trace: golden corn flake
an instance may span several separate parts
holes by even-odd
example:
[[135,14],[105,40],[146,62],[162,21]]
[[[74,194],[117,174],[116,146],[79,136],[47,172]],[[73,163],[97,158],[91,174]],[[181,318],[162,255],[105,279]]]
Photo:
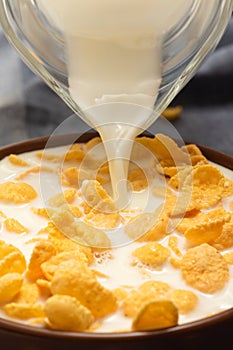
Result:
[[94,258],[91,248],[81,245],[76,242],[71,240],[64,236],[62,232],[51,222],[49,222],[47,226],[43,231],[48,234],[48,239],[54,246],[58,252],[63,252],[74,251],[76,250],[82,252],[86,257],[88,261],[88,264],[91,264],[93,262]]
[[17,247],[16,247],[11,244],[9,244],[2,240],[0,240],[0,260],[4,258],[9,254],[13,252],[17,252],[19,251]]
[[0,217],[3,218],[7,218],[7,217],[0,209]]
[[178,118],[179,118],[183,111],[183,110],[182,106],[176,106],[174,107],[170,107],[166,108],[162,114],[164,118],[166,118],[168,120],[174,120]]
[[45,218],[48,219],[54,214],[54,210],[49,208],[38,208],[32,207],[31,209],[33,213],[37,215]]
[[81,222],[76,222],[72,213],[66,208],[67,207],[63,208],[53,216],[53,222],[59,229],[62,233],[71,239],[80,244],[88,246],[95,248],[107,249],[111,247],[111,242],[105,232],[92,226],[80,221]]
[[85,185],[82,193],[85,200],[88,205],[89,206],[94,209],[100,211],[108,213],[115,212],[116,212],[116,206],[114,202],[98,181],[94,180],[89,180]]
[[71,145],[68,151],[65,155],[65,161],[77,161],[79,162],[83,160],[86,154],[85,153],[83,150],[83,146],[80,144],[74,144],[72,145]]
[[25,233],[29,231],[26,227],[25,227],[17,220],[13,218],[7,218],[4,222],[5,227],[9,232],[20,233]]
[[230,252],[223,255],[223,256],[225,260],[228,264],[233,265],[233,252]]
[[192,228],[196,227],[198,225],[203,225],[207,224],[212,221],[221,220],[225,223],[224,224],[230,220],[230,213],[223,209],[223,208],[220,207],[215,209],[208,212],[208,213],[197,210],[193,210],[189,212],[186,213],[183,218],[177,220],[173,218],[173,222],[175,222],[176,220],[175,226],[176,230],[182,233],[183,233],[189,229]]
[[[160,220],[161,208],[158,208],[157,212],[155,213],[143,213],[138,215],[131,221],[125,227],[125,231],[126,233],[130,238],[135,240],[138,239],[145,241],[154,240],[151,236],[154,236],[155,232],[149,231],[152,230],[154,226],[156,226],[159,221],[157,220]],[[157,232],[156,235],[158,237]]]
[[43,317],[45,316],[44,309],[43,305],[37,303],[33,304],[21,303],[10,303],[3,306],[3,311],[10,317],[16,318],[22,320],[27,320],[32,318]]
[[183,233],[192,227],[193,227],[199,224],[203,224],[206,222],[208,222],[208,217],[206,213],[197,210],[193,210],[193,211],[186,213],[184,217],[182,219],[178,220],[178,224],[175,226],[176,230],[182,233]]
[[47,153],[42,151],[41,151],[36,153],[37,158],[52,162],[52,163],[56,163],[61,161],[63,158],[64,157],[54,154]]
[[17,273],[8,273],[0,277],[0,304],[3,303],[5,303],[11,301],[20,290],[21,287],[23,282],[23,278],[21,274]]
[[158,160],[168,159],[172,159],[177,165],[181,163],[189,164],[190,160],[189,159],[189,155],[185,152],[183,152],[173,140],[167,136],[162,134],[157,134],[156,137],[152,138],[146,137],[136,138],[136,142],[137,142],[148,148],[153,154],[155,154]]
[[221,250],[228,249],[232,247],[233,247],[233,215],[230,216],[230,220],[229,223],[226,219],[226,223],[225,221],[221,234],[219,236],[209,243],[210,244],[216,248],[217,250]]
[[103,213],[95,210],[91,210],[89,214],[87,214],[85,218],[85,222],[94,226],[95,227],[105,229],[112,229],[117,227],[118,226],[120,217],[118,213]]
[[74,297],[66,295],[54,295],[47,300],[45,304],[45,313],[48,319],[48,323],[47,324],[49,328],[57,330],[68,331],[84,331],[88,329],[94,321],[94,317],[90,311],[84,306]]
[[198,146],[194,144],[190,144],[186,145],[181,147],[181,148],[184,152],[188,152],[190,155],[191,156],[199,156],[203,155],[202,152]]
[[69,204],[69,208],[74,216],[77,218],[79,218],[83,216],[83,214],[81,210],[78,206],[70,205]]
[[227,264],[222,256],[215,248],[211,246],[206,243],[204,243],[196,247],[188,249],[188,250],[181,260],[181,268],[182,276],[185,280],[187,284],[200,291],[206,293],[214,293],[222,289],[229,280],[229,270]]
[[139,286],[139,290],[144,294],[152,296],[161,297],[166,295],[166,293],[168,293],[170,289],[171,288],[169,284],[165,282],[153,280],[150,280],[143,283],[143,284]]
[[159,217],[157,221],[144,235],[140,237],[139,241],[142,242],[157,241],[162,238],[165,237],[169,229],[169,217],[164,213]]
[[191,156],[191,162],[192,166],[198,166],[202,165],[209,164],[208,160],[202,155],[194,155],[196,156]]
[[39,288],[38,287],[36,283],[24,282],[21,287],[18,294],[16,296],[13,301],[14,303],[18,303],[33,304],[37,302],[40,296]]
[[59,267],[60,266],[66,262],[69,261],[73,263],[81,264],[87,265],[88,261],[85,255],[80,251],[76,250],[77,251],[63,252],[59,253],[46,261],[43,262],[40,266],[44,276],[49,280],[52,280],[54,274]]
[[118,302],[121,302],[122,301],[127,297],[128,293],[125,289],[119,287],[114,289],[113,288],[112,292],[116,298]]
[[65,269],[64,270],[60,269],[57,270],[52,280],[51,290],[54,295],[56,294],[69,295],[77,298],[81,303],[83,305],[89,309],[96,318],[100,318],[108,315],[116,311],[118,306],[116,298],[112,292],[101,285],[94,276],[93,273],[84,265],[78,267],[76,263],[73,268]]
[[195,208],[191,202],[190,203],[191,195],[190,191],[183,191],[180,196],[176,196],[173,192],[167,194],[166,199],[164,205],[164,210],[168,217],[176,216],[183,216],[186,212],[190,212],[191,211]]
[[107,162],[102,165],[101,166],[98,170],[98,174],[107,175],[109,175],[110,174],[109,165]]
[[30,279],[35,280],[39,278],[43,278],[44,275],[41,266],[44,262],[48,260],[53,256],[55,256],[57,252],[55,247],[54,247],[52,243],[47,240],[42,240],[36,244],[32,252],[28,266],[27,273],[27,277]]
[[171,265],[176,269],[179,269],[180,268],[181,260],[173,257],[172,256],[169,260]]
[[85,245],[92,248],[93,249],[107,249],[111,248],[111,242],[106,233],[100,229],[98,229],[87,224],[83,222],[78,222],[74,224],[75,232],[74,234],[70,234],[69,237],[75,241],[80,242],[80,244]]
[[91,149],[102,142],[100,137],[94,137],[85,144],[87,150],[90,150]]
[[209,242],[215,239],[221,234],[223,227],[224,223],[224,219],[219,219],[219,220],[198,224],[197,225],[186,230],[184,234],[185,238],[190,241],[196,244],[208,243]]
[[233,201],[231,202],[230,202],[229,206],[231,211],[232,209],[233,211]]
[[32,168],[31,168],[22,173],[19,174],[16,178],[16,180],[21,180],[25,178],[27,176],[32,174],[36,174],[42,171],[45,171],[50,173],[54,171],[50,168],[45,166],[37,166]]
[[128,181],[130,182],[133,191],[141,191],[148,187],[149,182],[149,178],[146,174],[146,171],[144,171],[140,168],[136,168],[128,171]]
[[180,314],[186,314],[194,310],[197,306],[198,302],[198,298],[196,294],[189,290],[175,289],[167,294],[166,298],[172,301],[177,308]]
[[182,188],[184,184],[187,179],[187,177],[191,174],[192,170],[192,167],[190,166],[185,166],[187,167],[180,168],[178,172],[173,176],[171,178],[168,182],[168,185],[174,189],[177,190],[182,190]]
[[14,154],[10,154],[8,157],[9,161],[14,165],[18,166],[22,166],[24,167],[29,165],[28,163],[18,156]]
[[226,197],[233,196],[233,181],[227,178],[224,178],[223,190],[222,197]]
[[63,173],[65,177],[68,182],[69,185],[73,185],[78,187],[79,181],[79,169],[76,167],[71,167],[66,169],[65,169]]
[[46,298],[50,297],[52,293],[51,292],[51,282],[47,280],[43,279],[37,279],[36,281],[36,285],[38,286],[40,293],[41,296],[45,298]]
[[175,236],[170,236],[168,242],[169,249],[170,247],[171,249],[178,257],[182,257],[182,254],[178,247],[178,238]]
[[[0,276],[1,276],[7,273],[18,273],[22,274],[25,271],[26,267],[26,261],[24,256],[21,251],[12,245],[3,243],[0,240]],[[3,249],[1,252],[1,248]]]
[[133,251],[132,255],[143,264],[151,268],[159,268],[167,260],[170,255],[170,250],[162,245],[158,243],[154,242],[150,242],[144,245],[145,246],[140,247]]
[[49,200],[49,204],[54,207],[59,207],[67,203],[72,203],[74,200],[76,194],[76,190],[74,189],[68,189],[61,193],[60,193],[54,196]]
[[36,192],[32,186],[26,183],[22,182],[7,182],[0,184],[0,199],[7,201],[17,203],[15,204],[27,203],[36,198],[37,197],[37,193]]
[[136,316],[132,324],[132,330],[137,331],[145,331],[165,328],[175,326],[178,324],[178,311],[175,305],[171,301],[166,300],[162,301],[154,301],[149,303],[142,307],[142,308]]
[[[147,303],[148,303],[148,295],[138,290],[131,290],[128,295],[123,299],[121,309],[122,307],[123,312],[126,317],[133,318],[137,314],[141,307],[143,305]],[[152,301],[156,299],[156,296],[153,295],[152,297],[150,294],[150,300]]]
[[215,167],[211,165],[203,165],[194,169],[193,174],[193,185],[194,187],[192,196],[196,203],[199,203],[201,206],[201,208],[208,208],[217,204],[221,198],[222,192],[223,192],[224,178],[220,171]]

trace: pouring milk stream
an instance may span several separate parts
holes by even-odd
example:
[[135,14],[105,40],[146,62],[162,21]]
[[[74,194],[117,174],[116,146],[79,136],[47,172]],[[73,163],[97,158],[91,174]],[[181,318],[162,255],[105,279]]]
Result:
[[[38,0],[38,5],[46,17],[62,31],[65,40],[68,72],[69,90],[71,96],[84,112],[89,122],[99,133],[104,143],[109,164],[112,185],[113,197],[121,208],[127,205],[127,175],[130,156],[134,138],[145,128],[146,123],[152,112],[158,93],[161,81],[162,64],[162,44],[165,34],[181,21],[192,5],[194,0],[120,0],[116,1],[102,0],[72,0],[68,2],[64,0]],[[212,0],[206,0],[203,9],[207,11],[212,5]]]

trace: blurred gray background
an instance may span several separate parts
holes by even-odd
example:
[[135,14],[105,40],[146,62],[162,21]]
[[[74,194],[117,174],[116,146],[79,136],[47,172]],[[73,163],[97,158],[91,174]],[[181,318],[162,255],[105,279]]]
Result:
[[[233,20],[232,18],[221,41],[216,49],[199,70],[195,76],[186,86],[173,101],[172,105],[183,105],[183,112],[179,119],[173,121],[172,123],[185,141],[197,143],[207,146],[228,154],[233,155]],[[58,125],[73,113],[57,95],[47,87],[43,81],[28,69],[7,41],[0,28],[0,145],[3,145],[39,136],[50,135]],[[77,123],[81,132],[88,128],[81,120]]]

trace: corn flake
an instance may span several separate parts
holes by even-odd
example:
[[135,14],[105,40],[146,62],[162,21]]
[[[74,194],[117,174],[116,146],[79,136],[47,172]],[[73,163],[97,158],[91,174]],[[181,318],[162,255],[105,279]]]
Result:
[[88,265],[92,263],[94,259],[93,254],[91,248],[81,245],[76,242],[71,240],[64,236],[62,232],[51,222],[49,222],[47,226],[43,230],[43,232],[48,233],[48,237],[49,241],[53,244],[57,251],[58,252],[79,251],[83,253],[86,257],[88,261]]
[[154,242],[150,242],[144,245],[145,246],[140,247],[133,251],[132,255],[138,259],[141,263],[151,268],[160,268],[163,263],[167,260],[170,255],[170,250],[158,243]]
[[16,318],[22,320],[27,320],[32,318],[43,317],[45,316],[43,305],[38,303],[33,304],[21,303],[10,303],[3,306],[3,311],[10,317]]
[[19,166],[21,166],[26,167],[24,166],[29,166],[29,164],[21,158],[18,156],[14,154],[10,154],[8,157],[9,161],[14,165]]
[[112,290],[112,292],[116,298],[118,302],[121,302],[122,301],[127,297],[128,293],[125,289],[118,287],[119,288],[114,288],[116,289]]
[[[159,207],[156,213],[143,213],[138,215],[125,226],[125,231],[129,238],[136,240],[136,239],[140,239],[144,240],[145,235],[156,225],[159,219],[161,211],[161,207],[160,209]],[[148,240],[150,240],[150,233],[148,233]]]
[[198,290],[202,292],[211,294],[216,292],[222,289],[229,280],[229,270],[227,264],[222,256],[215,248],[211,246],[206,243],[204,243],[196,247],[188,249],[188,250],[181,260],[181,268],[182,276],[187,284]]
[[223,227],[224,223],[224,219],[221,219],[217,220],[200,224],[197,224],[197,225],[186,230],[184,234],[185,238],[194,243],[197,244],[207,243],[215,239],[221,234]]
[[144,171],[140,168],[136,168],[131,170],[128,172],[128,181],[130,182],[133,191],[141,191],[148,187],[149,182],[149,178],[145,171]]
[[65,156],[65,161],[77,161],[79,162],[83,160],[86,154],[85,153],[83,150],[83,146],[80,144],[75,144],[71,145]]
[[149,303],[142,307],[142,308],[136,316],[132,324],[132,330],[137,331],[143,331],[159,329],[175,326],[178,324],[178,311],[175,305],[171,301],[166,300],[162,301],[154,301]]
[[227,263],[228,264],[233,265],[233,252],[230,252],[223,255],[224,258]]
[[159,298],[164,296],[169,292],[170,288],[171,288],[169,284],[165,282],[153,280],[150,280],[143,283],[143,284],[139,286],[139,291],[140,291],[148,296],[151,296]]
[[175,236],[170,236],[168,242],[169,249],[170,247],[174,253],[179,257],[182,257],[182,254],[178,247],[178,238]]
[[84,185],[82,193],[84,198],[87,204],[92,208],[98,211],[106,212],[107,213],[116,212],[116,206],[114,202],[98,181],[94,180],[90,180]]
[[90,311],[84,306],[74,297],[66,295],[54,295],[47,300],[45,304],[45,313],[48,319],[47,324],[49,328],[57,330],[68,331],[84,331],[88,329],[94,321],[94,317]]
[[77,298],[81,303],[83,305],[89,309],[96,318],[100,318],[108,315],[116,311],[118,306],[116,298],[112,292],[101,285],[94,276],[92,272],[84,265],[79,266],[76,264],[74,264],[72,269],[69,265],[69,268],[59,269],[56,271],[54,276],[52,280],[51,290],[54,295],[56,294],[69,295]]
[[11,301],[20,290],[21,287],[23,282],[23,278],[21,274],[17,273],[8,273],[0,277],[0,303],[5,303]]
[[9,232],[21,233],[25,233],[29,231],[26,227],[25,227],[17,220],[13,218],[8,218],[4,221],[5,227]]
[[39,299],[40,295],[39,289],[36,283],[24,282],[21,287],[18,294],[16,296],[13,301],[15,303],[19,303],[32,304],[36,303]]
[[101,138],[99,137],[95,137],[93,138],[86,143],[86,145],[85,145],[87,150],[89,150],[96,146],[97,145],[101,143]]
[[233,246],[233,215],[230,222],[226,222],[224,223],[222,231],[220,235],[212,241],[209,242],[209,245],[210,244],[218,250],[222,250],[232,248]]
[[59,253],[46,261],[44,261],[41,265],[41,269],[43,273],[43,277],[44,275],[48,280],[52,280],[53,277],[57,269],[62,265],[68,261],[74,263],[87,265],[88,261],[86,257],[81,251],[75,250],[76,251],[64,252]]
[[54,214],[54,210],[50,208],[36,208],[32,207],[31,209],[33,213],[39,216],[43,217],[47,219],[51,219],[49,218]]
[[94,226],[95,227],[105,229],[112,229],[117,227],[118,226],[120,217],[118,213],[103,213],[95,210],[91,210],[89,214],[87,214],[85,218],[85,222]]
[[183,111],[183,107],[181,106],[176,106],[174,107],[170,107],[166,108],[162,114],[164,118],[166,118],[168,120],[174,120],[178,118],[179,118]]
[[19,250],[15,250],[8,254],[3,258],[0,261],[0,276],[1,276],[7,273],[18,273],[22,274],[25,271],[26,267],[26,261],[24,256]]
[[196,294],[189,290],[175,289],[167,294],[166,298],[167,298],[172,301],[177,308],[180,314],[186,314],[194,310],[197,306],[198,302],[198,298]]
[[76,190],[74,189],[68,189],[61,193],[60,193],[52,197],[49,201],[49,205],[53,206],[54,207],[59,207],[67,203],[72,203],[74,200],[76,194]]
[[17,182],[6,182],[1,184],[0,185],[0,199],[18,204],[23,203],[27,203],[36,198],[37,194],[33,187],[27,183],[21,182],[15,183]]
[[52,257],[56,255],[57,252],[55,247],[54,247],[52,243],[46,240],[42,240],[36,244],[32,252],[28,266],[27,273],[27,277],[30,279],[35,280],[39,278],[43,278],[44,275],[41,266],[44,262],[48,260]]
[[74,219],[74,217],[70,211],[65,208],[67,207],[63,208],[52,217],[53,221],[58,228],[63,233],[71,239],[80,244],[85,246],[89,246],[93,248],[102,249],[107,249],[111,247],[111,242],[105,232],[101,230],[91,226],[81,221],[77,222]]

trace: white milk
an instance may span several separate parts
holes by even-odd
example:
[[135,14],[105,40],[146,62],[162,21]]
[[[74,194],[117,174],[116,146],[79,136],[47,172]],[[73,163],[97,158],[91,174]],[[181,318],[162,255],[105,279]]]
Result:
[[[62,31],[66,44],[70,94],[74,100],[86,113],[87,121],[98,130],[105,144],[106,151],[110,165],[110,169],[113,191],[113,196],[117,199],[119,191],[121,194],[119,203],[120,207],[127,205],[121,198],[126,198],[126,181],[132,141],[140,131],[144,129],[158,95],[158,91],[161,81],[161,44],[165,33],[175,26],[187,12],[194,0],[80,0],[41,0],[37,2],[47,17]],[[120,139],[129,140],[122,144]],[[115,142],[106,142],[113,139]]]

